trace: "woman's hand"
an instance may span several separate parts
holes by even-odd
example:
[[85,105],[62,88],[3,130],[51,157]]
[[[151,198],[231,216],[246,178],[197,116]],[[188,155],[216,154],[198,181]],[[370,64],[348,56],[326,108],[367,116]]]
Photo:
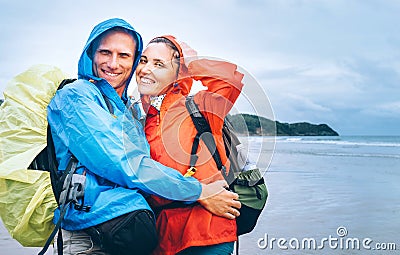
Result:
[[181,41],[177,41],[179,44],[182,50],[183,56],[184,56],[184,60],[186,67],[194,60],[198,59],[197,52],[187,44],[185,42]]
[[225,181],[221,180],[208,184],[202,184],[202,192],[198,201],[200,204],[213,214],[230,219],[234,219],[240,215],[238,210],[241,206],[241,204],[238,200],[239,196],[235,193],[227,190],[228,185]]

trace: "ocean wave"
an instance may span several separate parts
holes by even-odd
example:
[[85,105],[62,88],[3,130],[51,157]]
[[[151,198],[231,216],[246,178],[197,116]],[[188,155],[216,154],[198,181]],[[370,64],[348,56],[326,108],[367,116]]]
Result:
[[279,139],[276,141],[285,142],[297,143],[312,144],[327,144],[343,146],[367,146],[386,147],[400,147],[400,142],[394,141],[395,142],[381,141],[352,141],[337,139],[317,139],[313,140],[309,138],[301,138],[295,137],[297,138],[289,138]]
[[381,154],[363,153],[338,153],[324,152],[322,153],[314,153],[312,154],[323,156],[331,156],[350,157],[365,157],[372,158],[370,157],[379,158],[391,158],[400,159],[400,155],[394,154]]

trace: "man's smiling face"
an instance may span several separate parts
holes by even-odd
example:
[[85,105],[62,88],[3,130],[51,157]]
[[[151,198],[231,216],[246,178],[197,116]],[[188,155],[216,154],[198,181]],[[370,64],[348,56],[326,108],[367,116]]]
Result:
[[93,56],[93,71],[94,75],[100,78],[103,78],[109,82],[112,87],[118,91],[123,90],[127,81],[131,74],[135,56],[136,43],[132,35],[122,31],[110,31],[102,38]]

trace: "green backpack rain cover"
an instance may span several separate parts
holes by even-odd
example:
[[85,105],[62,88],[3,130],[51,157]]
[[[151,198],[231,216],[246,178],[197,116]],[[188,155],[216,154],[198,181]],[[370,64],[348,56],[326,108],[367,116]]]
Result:
[[54,95],[60,83],[66,76],[61,70],[53,66],[41,65],[36,65],[13,78],[8,84],[4,92],[5,99],[0,108],[0,217],[11,236],[24,246],[29,247],[39,247],[43,246],[54,227],[53,221],[53,213],[57,206],[52,189],[49,172],[45,171],[28,169],[34,158],[46,147],[47,124],[47,106]]

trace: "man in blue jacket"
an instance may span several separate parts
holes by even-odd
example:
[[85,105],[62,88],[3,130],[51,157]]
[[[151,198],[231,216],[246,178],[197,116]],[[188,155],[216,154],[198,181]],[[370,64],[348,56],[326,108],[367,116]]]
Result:
[[[140,34],[136,32],[130,24],[120,19],[111,19],[98,24],[91,33],[78,63],[78,79],[57,92],[48,107],[48,119],[51,129],[60,171],[65,170],[72,154],[78,159],[77,173],[86,176],[83,205],[90,207],[90,211],[82,211],[80,207],[69,206],[62,222],[64,245],[64,254],[74,254],[85,251],[85,254],[107,254],[102,245],[93,241],[85,230],[134,211],[141,210],[152,212],[145,199],[146,194],[154,194],[170,200],[183,201],[187,203],[198,201],[210,211],[220,216],[233,219],[240,214],[236,208],[240,207],[237,194],[222,189],[226,185],[223,181],[207,185],[201,184],[195,179],[183,177],[180,173],[150,159],[148,145],[140,122],[131,114],[135,107],[131,105],[127,93],[128,85],[139,60],[142,50],[142,40]],[[60,208],[55,211],[54,221],[57,222],[60,217]],[[125,244],[133,250],[132,244]]]

